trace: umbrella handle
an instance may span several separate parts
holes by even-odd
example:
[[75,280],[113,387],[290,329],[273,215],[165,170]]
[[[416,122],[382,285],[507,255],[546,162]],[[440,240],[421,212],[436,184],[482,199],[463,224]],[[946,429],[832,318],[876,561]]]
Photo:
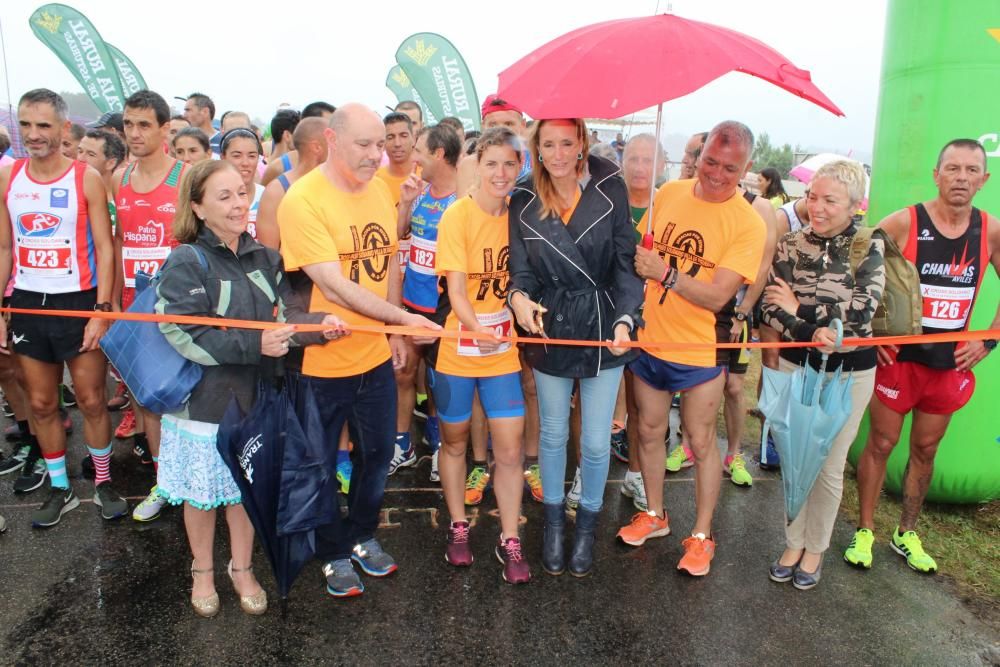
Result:
[[841,320],[835,318],[830,322],[830,327],[834,329],[836,333],[836,341],[835,346],[838,350],[841,347],[844,335],[844,328],[843,324]]
[[[835,349],[840,349],[843,340],[844,332],[843,322],[839,319],[835,318],[830,323],[830,327],[834,330],[836,334]],[[826,372],[826,366],[829,358],[829,354],[822,354],[820,372],[821,374]]]

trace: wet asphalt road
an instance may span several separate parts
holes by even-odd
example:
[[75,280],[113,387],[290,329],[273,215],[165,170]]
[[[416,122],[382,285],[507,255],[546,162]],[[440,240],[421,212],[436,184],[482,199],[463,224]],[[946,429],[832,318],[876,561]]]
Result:
[[[257,576],[272,595],[272,609],[261,618],[244,615],[223,570],[228,557],[224,525],[217,532],[216,584],[222,600],[222,613],[210,620],[197,618],[188,606],[190,560],[179,509],[168,510],[159,521],[142,526],[129,519],[104,523],[93,504],[85,501],[51,530],[33,530],[28,520],[47,487],[21,498],[11,493],[14,474],[0,479],[0,513],[8,519],[8,532],[0,537],[0,664],[23,665],[469,664],[727,664],[980,665],[1000,662],[1000,643],[995,633],[958,600],[945,578],[916,575],[883,542],[877,543],[874,569],[864,573],[846,567],[839,555],[851,538],[852,526],[838,521],[819,587],[806,593],[767,580],[767,568],[782,546],[782,498],[779,478],[750,466],[757,481],[749,491],[725,483],[715,522],[718,551],[709,577],[693,580],[676,572],[681,538],[694,522],[692,470],[668,478],[666,495],[673,534],[634,550],[615,542],[614,534],[635,510],[618,491],[625,467],[614,462],[599,531],[595,574],[585,579],[545,576],[539,565],[541,507],[527,500],[523,538],[536,577],[528,586],[505,585],[491,548],[498,532],[492,495],[475,511],[474,566],[458,571],[443,559],[446,520],[442,495],[427,480],[429,459],[391,479],[379,538],[400,563],[400,571],[385,580],[365,579],[365,595],[341,602],[327,596],[318,563],[305,570],[293,588],[284,617],[265,558],[257,553]],[[152,485],[152,471],[139,465],[126,442],[116,445],[113,471],[118,488],[138,500]],[[92,484],[79,478],[79,461],[85,451],[78,434],[71,439],[69,462],[74,487],[82,499],[92,498]]]

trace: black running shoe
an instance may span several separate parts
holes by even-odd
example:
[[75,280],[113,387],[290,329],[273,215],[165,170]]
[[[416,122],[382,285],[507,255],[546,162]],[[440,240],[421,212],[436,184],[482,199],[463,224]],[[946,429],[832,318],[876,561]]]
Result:
[[63,514],[79,506],[79,501],[71,489],[52,488],[47,499],[38,510],[32,514],[32,527],[41,528],[54,526],[59,522]]
[[42,486],[48,476],[48,471],[44,459],[36,453],[29,453],[21,470],[19,475],[15,481],[13,487],[14,494],[24,494],[32,492]]
[[140,460],[141,464],[146,465],[151,465],[153,462],[152,454],[149,450],[147,441],[140,440],[137,435],[134,441],[133,452]]
[[426,398],[416,403],[414,408],[413,415],[419,419],[426,420],[429,414],[429,400]]
[[76,395],[70,387],[64,384],[65,385],[60,385],[61,395],[61,402],[63,407],[73,407],[77,405]]
[[128,506],[124,498],[113,489],[110,481],[106,481],[95,487],[94,504],[101,509],[101,517],[106,520],[111,520],[119,518],[125,515],[128,511]]
[[30,450],[30,445],[22,445],[16,449],[14,453],[9,457],[4,457],[0,456],[0,476],[12,473],[21,470]]

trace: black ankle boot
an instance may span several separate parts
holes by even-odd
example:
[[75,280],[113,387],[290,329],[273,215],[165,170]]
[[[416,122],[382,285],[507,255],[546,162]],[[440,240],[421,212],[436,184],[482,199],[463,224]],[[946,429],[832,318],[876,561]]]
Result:
[[564,536],[565,518],[565,507],[561,504],[543,504],[544,525],[543,530],[543,546],[542,563],[544,571],[551,575],[561,575],[565,570]]
[[593,548],[595,540],[595,531],[599,513],[587,510],[581,506],[577,509],[576,518],[576,527],[572,551],[569,562],[570,574],[577,577],[584,577],[591,573],[593,562]]

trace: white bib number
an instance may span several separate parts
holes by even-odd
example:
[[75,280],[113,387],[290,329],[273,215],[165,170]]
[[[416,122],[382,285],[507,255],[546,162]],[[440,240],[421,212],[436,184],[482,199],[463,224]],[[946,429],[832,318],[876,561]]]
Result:
[[144,248],[122,246],[123,272],[125,287],[134,288],[136,273],[140,271],[151,276],[157,273],[170,253],[171,248],[160,246]]
[[[459,331],[460,335],[457,342],[457,351],[460,356],[471,356],[480,357],[497,355],[507,351],[512,347],[510,342],[502,342],[495,351],[487,352],[482,351],[474,338],[462,338],[461,333],[469,330],[459,322]],[[477,314],[477,319],[480,325],[491,327],[498,336],[507,337],[511,336],[512,326],[511,313],[505,309],[499,312],[484,314]]]
[[923,301],[922,326],[950,330],[960,330],[965,327],[972,305],[975,294],[975,287],[953,287],[931,286],[922,285],[921,290]]
[[411,242],[409,260],[407,268],[416,272],[428,275],[435,275],[436,243],[414,236]]
[[24,273],[33,274],[43,277],[65,276],[72,271],[72,251],[69,239],[29,238],[22,237],[18,239],[17,247],[19,268]]

